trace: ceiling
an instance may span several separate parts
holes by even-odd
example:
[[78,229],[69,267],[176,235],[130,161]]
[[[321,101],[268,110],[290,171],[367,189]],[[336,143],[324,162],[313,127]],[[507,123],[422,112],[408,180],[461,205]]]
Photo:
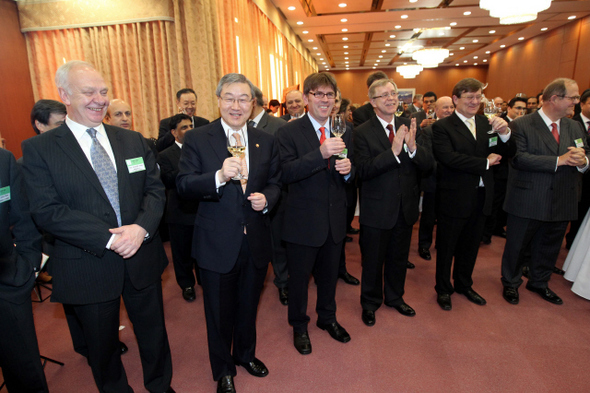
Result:
[[284,15],[288,23],[315,59],[320,70],[332,70],[384,68],[392,68],[399,65],[416,63],[411,58],[412,47],[400,54],[399,48],[406,44],[427,48],[447,48],[452,53],[440,66],[485,65],[493,53],[539,35],[590,14],[590,0],[553,0],[550,8],[538,14],[537,20],[523,24],[500,25],[498,18],[489,17],[489,11],[480,9],[478,0],[271,0]]

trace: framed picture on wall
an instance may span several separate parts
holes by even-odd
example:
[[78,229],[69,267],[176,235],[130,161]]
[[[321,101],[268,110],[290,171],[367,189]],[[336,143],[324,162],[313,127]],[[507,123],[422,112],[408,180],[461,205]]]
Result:
[[405,88],[401,89],[402,88],[398,89],[398,98],[400,102],[403,102],[408,105],[412,103],[413,97],[415,94],[415,88]]

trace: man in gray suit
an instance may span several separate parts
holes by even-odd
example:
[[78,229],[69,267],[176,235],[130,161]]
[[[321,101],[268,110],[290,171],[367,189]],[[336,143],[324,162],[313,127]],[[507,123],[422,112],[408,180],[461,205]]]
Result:
[[529,280],[525,288],[538,294],[545,300],[555,304],[562,304],[562,300],[547,285],[555,265],[568,222],[577,218],[578,173],[584,173],[588,167],[588,147],[585,133],[579,123],[566,117],[573,114],[574,106],[580,99],[578,86],[573,79],[558,78],[545,87],[543,94],[543,106],[535,113],[521,117],[510,123],[517,149],[510,168],[504,210],[508,213],[507,224],[507,239],[502,259],[503,298],[511,304],[519,304],[518,288],[522,282],[522,263],[519,255],[523,249],[530,246],[531,254]]

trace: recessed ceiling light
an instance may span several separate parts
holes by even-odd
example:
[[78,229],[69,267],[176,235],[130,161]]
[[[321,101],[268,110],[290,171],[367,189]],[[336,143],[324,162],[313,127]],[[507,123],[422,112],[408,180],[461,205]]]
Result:
[[489,54],[492,52],[490,51],[489,50],[484,53]]
[[385,53],[386,53],[386,50],[383,50],[380,52]]
[[471,12],[470,11],[466,11],[462,14],[465,16],[467,16],[471,15]]
[[350,53],[348,52],[344,52],[345,55],[348,55]]
[[455,63],[455,66],[459,66],[458,62],[456,65]]
[[303,25],[304,22],[303,21],[299,21],[298,20],[297,25]]
[[543,27],[542,29],[541,27],[541,31],[545,31],[549,29],[547,27]]
[[318,59],[321,61],[322,61],[325,59],[323,58]]
[[396,25],[395,27],[396,29],[400,29],[401,27],[401,25]]
[[505,48],[507,46],[503,44],[499,46],[502,48]]
[[415,3],[419,0],[409,0],[410,3]]
[[345,64],[349,64],[349,61],[345,61]]
[[404,14],[405,15],[401,15],[401,19],[407,19],[408,17],[408,15]]
[[497,32],[495,30],[491,30],[490,29],[489,34],[493,34]]
[[379,58],[383,58],[383,55],[379,55]]
[[317,53],[318,56],[322,55],[320,54],[322,53]]
[[348,39],[348,37],[343,37],[342,39],[343,41],[347,41]]
[[314,47],[311,49],[316,50],[318,49],[318,47]]
[[372,67],[372,69],[376,69],[376,67]]
[[483,62],[487,62],[487,59],[483,59]]
[[467,63],[467,60],[464,60],[463,63]]
[[347,49],[349,46],[348,45],[344,45],[343,48]]
[[473,56],[474,59],[478,59],[478,56]]
[[478,43],[478,39],[475,39],[471,41],[474,43]]
[[345,60],[348,60],[349,58],[350,57],[345,57]]
[[314,42],[314,40],[312,39],[308,39],[308,42]]
[[342,32],[346,32],[349,30],[347,28],[343,28],[342,31]]
[[307,34],[310,32],[306,31],[302,31],[302,34]]
[[474,66],[477,66],[478,64],[479,63],[474,63]]
[[377,63],[381,62],[379,61],[381,60],[376,60]]
[[388,43],[384,45],[387,47],[388,47],[391,45]]
[[294,6],[290,6],[289,5],[288,10],[292,11],[296,9],[296,7]]
[[347,22],[347,19],[345,18],[341,19],[340,21],[344,23],[345,22]]
[[518,40],[522,40],[521,41],[525,39],[525,37],[519,37]]
[[235,23],[238,23],[238,19],[236,16],[234,19]]
[[445,35],[444,31],[440,31],[442,32],[439,32],[439,36],[444,36]]
[[451,21],[450,26],[456,26],[457,24],[457,22],[452,22]]
[[347,4],[345,3],[341,3],[337,5],[341,8],[343,8],[347,6]]
[[321,63],[324,64],[326,64],[326,62]]
[[455,53],[450,53],[449,56],[453,56],[454,54]]
[[404,62],[403,65],[407,65],[407,62]]
[[568,20],[572,20],[576,18],[576,16],[574,15],[571,16],[570,17],[569,15]]
[[463,50],[465,49],[465,47],[461,47],[458,49]]

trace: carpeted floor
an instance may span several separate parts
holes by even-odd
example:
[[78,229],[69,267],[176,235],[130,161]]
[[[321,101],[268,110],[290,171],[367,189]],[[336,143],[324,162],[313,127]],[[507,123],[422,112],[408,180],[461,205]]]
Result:
[[[494,236],[491,245],[481,247],[474,274],[474,287],[489,303],[481,308],[460,295],[452,295],[453,311],[445,312],[437,305],[434,287],[435,249],[432,261],[424,261],[417,255],[417,225],[414,230],[410,259],[417,267],[408,271],[405,301],[417,311],[416,317],[408,318],[385,306],[376,312],[377,324],[369,328],[361,322],[360,287],[347,285],[340,281],[337,288],[338,320],[351,333],[352,341],[343,345],[315,326],[315,285],[310,282],[309,314],[312,320],[308,328],[314,351],[308,356],[301,356],[292,345],[292,330],[287,322],[287,308],[279,303],[270,266],[259,308],[257,356],[269,367],[270,376],[256,379],[240,367],[235,382],[239,393],[290,392],[457,392],[590,392],[590,303],[569,291],[571,284],[559,276],[553,276],[549,286],[565,300],[562,306],[553,305],[521,287],[519,306],[510,305],[501,298],[500,262],[505,240]],[[170,264],[163,275],[164,297],[167,327],[173,356],[174,374],[172,385],[177,392],[215,392],[216,384],[212,379],[208,358],[201,288],[194,303],[185,303],[174,278],[173,268]],[[45,368],[50,390],[55,393],[75,393],[96,392],[91,372],[84,359],[73,350],[61,305],[47,301],[33,304],[41,354],[65,362],[63,367],[50,363]],[[123,311],[121,338],[130,348],[123,358],[130,383],[136,392],[145,392],[136,342],[129,321]],[[359,278],[361,271],[358,236],[354,236],[354,242],[346,244],[348,272]],[[567,251],[563,248],[557,265],[562,267]]]

